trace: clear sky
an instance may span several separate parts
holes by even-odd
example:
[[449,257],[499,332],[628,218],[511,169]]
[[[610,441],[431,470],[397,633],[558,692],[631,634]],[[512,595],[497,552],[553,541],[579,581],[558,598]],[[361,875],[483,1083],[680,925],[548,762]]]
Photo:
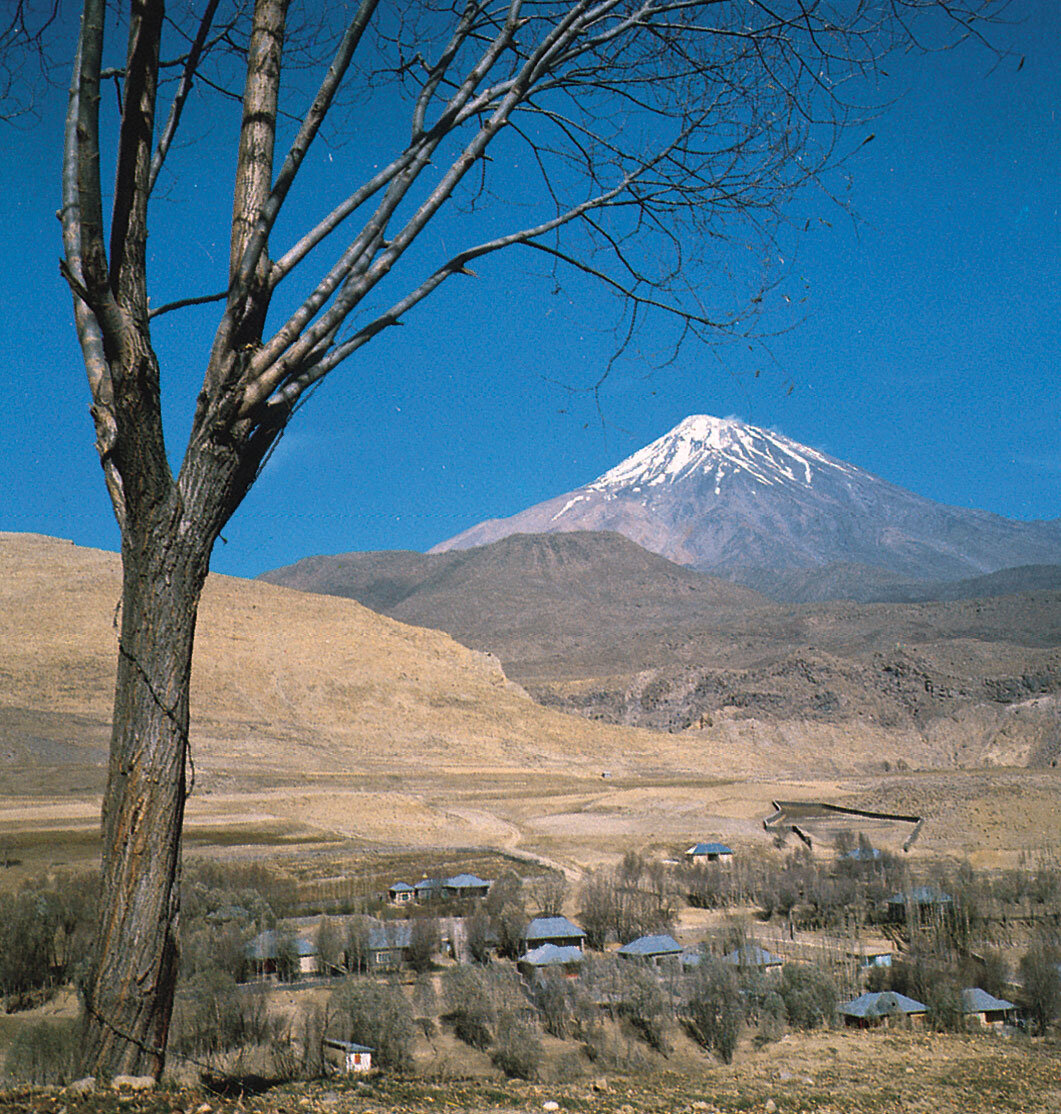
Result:
[[[1053,0],[1024,0],[995,38],[1013,53],[999,62],[976,48],[897,59],[887,65],[893,107],[862,130],[876,138],[859,149],[833,183],[860,216],[855,223],[817,192],[796,197],[790,209],[793,232],[782,237],[788,276],[776,295],[793,298],[767,314],[762,328],[788,327],[764,342],[685,346],[672,366],[658,368],[667,335],[648,329],[613,370],[596,405],[583,388],[597,380],[615,344],[609,321],[591,285],[565,277],[560,289],[531,255],[496,257],[431,300],[329,378],[300,414],[213,555],[215,570],[248,576],[314,553],[428,547],[484,518],[503,516],[587,482],[691,413],[731,416],[774,429],[930,498],[1023,519],[1061,517],[1061,65],[1061,6]],[[87,391],[67,292],[59,276],[59,173],[63,95],[56,91],[31,123],[0,127],[0,186],[7,201],[0,230],[0,334],[6,344],[0,382],[7,405],[0,431],[0,530],[39,532],[111,550],[119,544],[94,449]],[[226,163],[207,159],[189,190],[154,201],[152,283],[158,300],[220,288],[228,253],[208,214],[228,211]],[[171,451],[178,450],[218,312],[211,307],[168,316],[156,335],[173,398]],[[322,162],[311,185],[325,195],[333,185]],[[706,273],[695,278],[706,287],[727,281]]]

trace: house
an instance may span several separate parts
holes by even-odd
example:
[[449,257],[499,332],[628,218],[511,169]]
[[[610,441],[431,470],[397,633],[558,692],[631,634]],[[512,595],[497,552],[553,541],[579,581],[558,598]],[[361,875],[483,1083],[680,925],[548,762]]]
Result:
[[867,992],[839,1007],[846,1026],[855,1028],[887,1027],[899,1020],[906,1020],[917,1025],[922,1022],[927,1009],[925,1005],[895,991]]
[[372,1054],[374,1049],[363,1045],[336,1039],[324,1038],[323,1045],[328,1062],[343,1074],[368,1072],[372,1070]]
[[388,890],[388,900],[393,904],[400,905],[411,904],[417,896],[414,887],[400,881],[392,884]]
[[524,953],[517,962],[518,970],[526,977],[532,977],[540,974],[546,970],[556,970],[566,975],[572,976],[576,974],[586,958],[581,948],[573,946],[558,946],[549,942]]
[[286,973],[281,970],[286,965],[297,968],[297,974],[315,974],[319,965],[316,944],[300,937],[266,929],[246,944],[245,954],[253,966],[256,977],[265,978],[279,974],[294,975],[295,971],[289,969]]
[[692,863],[711,862],[729,862],[734,856],[733,850],[725,844],[714,842],[702,842],[693,845],[685,851],[686,859]]
[[961,993],[964,1014],[968,1023],[981,1027],[997,1029],[1014,1019],[1016,1006],[1011,1002],[996,998],[980,988],[964,988]]
[[442,896],[444,885],[443,880],[435,878],[425,878],[418,882],[414,886],[415,898],[417,902],[422,903],[438,899]]
[[755,944],[747,944],[723,956],[722,961],[732,965],[743,971],[753,970],[763,974],[779,974],[784,964],[784,959]]
[[882,855],[880,849],[869,846],[859,846],[848,851],[842,856],[846,860],[861,863],[871,863],[880,862]]
[[643,936],[620,947],[617,954],[621,957],[648,966],[658,968],[680,964],[683,948],[668,934]]
[[406,962],[411,944],[413,922],[406,920],[399,921],[374,921],[368,928],[368,965],[370,969],[380,971],[396,970]]
[[859,974],[866,974],[876,968],[891,968],[893,960],[893,950],[889,944],[883,944],[877,945],[865,944],[847,952],[849,959],[853,960]]
[[930,884],[917,887],[907,893],[898,893],[891,896],[887,901],[889,918],[894,921],[905,921],[908,909],[915,912],[920,922],[924,923],[942,917],[953,905],[952,897],[938,887]]
[[462,873],[450,878],[445,879],[442,885],[443,896],[454,898],[477,898],[487,896],[492,881],[484,880],[472,874]]
[[552,944],[558,947],[573,947],[581,951],[585,943],[585,932],[578,926],[563,916],[537,917],[529,923],[523,934],[524,949],[530,951],[544,944]]

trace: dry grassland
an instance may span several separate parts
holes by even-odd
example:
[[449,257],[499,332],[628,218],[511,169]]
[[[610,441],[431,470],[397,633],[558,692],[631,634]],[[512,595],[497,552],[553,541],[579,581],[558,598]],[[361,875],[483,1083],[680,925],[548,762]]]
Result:
[[[211,576],[201,608],[192,695],[195,790],[187,813],[189,850],[238,854],[334,853],[339,859],[419,848],[490,849],[542,857],[575,873],[632,849],[677,850],[693,839],[720,838],[740,848],[767,843],[761,822],[775,798],[821,800],[923,813],[929,819],[912,854],[966,854],[984,866],[1015,862],[1021,853],[1061,846],[1061,776],[1056,770],[933,770],[869,776],[884,754],[930,768],[938,757],[930,741],[893,736],[874,726],[861,733],[799,722],[721,721],[716,727],[674,735],[607,726],[540,707],[505,678],[495,660],[436,632],[401,625],[345,599],[307,595],[257,582]],[[0,849],[23,864],[1,873],[6,883],[39,866],[86,863],[96,852],[96,821],[105,768],[120,579],[117,556],[31,535],[0,535],[0,794]]]

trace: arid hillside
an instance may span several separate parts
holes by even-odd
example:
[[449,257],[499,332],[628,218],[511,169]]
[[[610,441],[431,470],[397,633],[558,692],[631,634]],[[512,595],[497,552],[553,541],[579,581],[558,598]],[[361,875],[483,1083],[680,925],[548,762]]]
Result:
[[[606,761],[619,771],[638,761],[656,760],[657,738],[646,732],[613,729],[539,707],[504,676],[496,659],[463,647],[441,632],[413,628],[379,616],[353,601],[307,595],[253,581],[210,576],[200,613],[193,679],[193,747],[200,787],[214,789],[281,783],[297,775],[374,773],[407,762],[442,769],[563,768]],[[85,784],[100,785],[117,647],[116,610],[121,592],[118,557],[40,536],[0,534],[0,638],[6,648],[0,670],[0,724],[4,740],[3,791],[26,791],[37,780],[55,790],[83,776]]]
[[[484,848],[546,859],[575,872],[635,848],[672,851],[697,838],[721,838],[741,848],[769,842],[761,824],[775,798],[909,806],[929,817],[914,854],[954,853],[1000,864],[1061,841],[1060,770],[986,770],[989,761],[1016,766],[1027,751],[1020,731],[1013,752],[993,749],[957,715],[940,734],[855,716],[839,724],[807,716],[757,717],[747,708],[723,709],[702,726],[671,733],[606,724],[538,704],[505,677],[496,659],[466,648],[441,632],[411,627],[368,611],[353,600],[306,594],[253,581],[211,577],[201,609],[192,693],[195,788],[188,812],[188,846],[238,853],[310,853],[326,844],[368,849],[414,847]],[[0,836],[26,869],[91,858],[98,838],[99,796],[105,776],[119,593],[118,557],[49,538],[0,534],[0,639]],[[1053,703],[1040,709],[1048,727]]]

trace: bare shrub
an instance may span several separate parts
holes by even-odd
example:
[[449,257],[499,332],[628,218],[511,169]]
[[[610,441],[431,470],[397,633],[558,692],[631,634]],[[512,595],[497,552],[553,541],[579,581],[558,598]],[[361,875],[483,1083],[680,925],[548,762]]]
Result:
[[791,964],[785,964],[777,992],[782,1000],[788,1023],[802,1030],[834,1025],[837,1015],[838,993],[835,981],[826,970],[811,964]]
[[41,1021],[18,1029],[9,1044],[4,1064],[6,1079],[12,1083],[35,1085],[51,1085],[68,1083],[73,1077],[78,1049],[78,1027],[76,1023],[64,1023],[58,1024]]
[[536,1027],[518,1017],[503,1014],[498,1020],[498,1037],[491,1059],[507,1076],[529,1080],[537,1078],[542,1060],[542,1048],[539,1033]]
[[497,1016],[494,1000],[485,971],[470,967],[458,967],[446,972],[443,981],[443,996],[448,1017],[452,1022],[455,1034],[458,1038],[473,1047],[483,1050],[489,1047],[492,1040],[492,1032]]
[[430,917],[416,917],[411,924],[410,941],[407,953],[409,966],[416,972],[425,972],[431,968],[434,958],[441,946],[441,938],[437,919]]
[[704,957],[692,977],[686,1007],[686,1015],[690,1033],[704,1047],[713,1050],[725,1064],[731,1062],[738,1040],[744,1011],[741,1002],[737,976],[730,965]]
[[403,1072],[411,1069],[414,1026],[412,1010],[399,985],[354,979],[347,979],[333,991],[330,1000],[332,1027],[345,1039],[371,1047],[375,1050],[375,1061],[382,1068]]

